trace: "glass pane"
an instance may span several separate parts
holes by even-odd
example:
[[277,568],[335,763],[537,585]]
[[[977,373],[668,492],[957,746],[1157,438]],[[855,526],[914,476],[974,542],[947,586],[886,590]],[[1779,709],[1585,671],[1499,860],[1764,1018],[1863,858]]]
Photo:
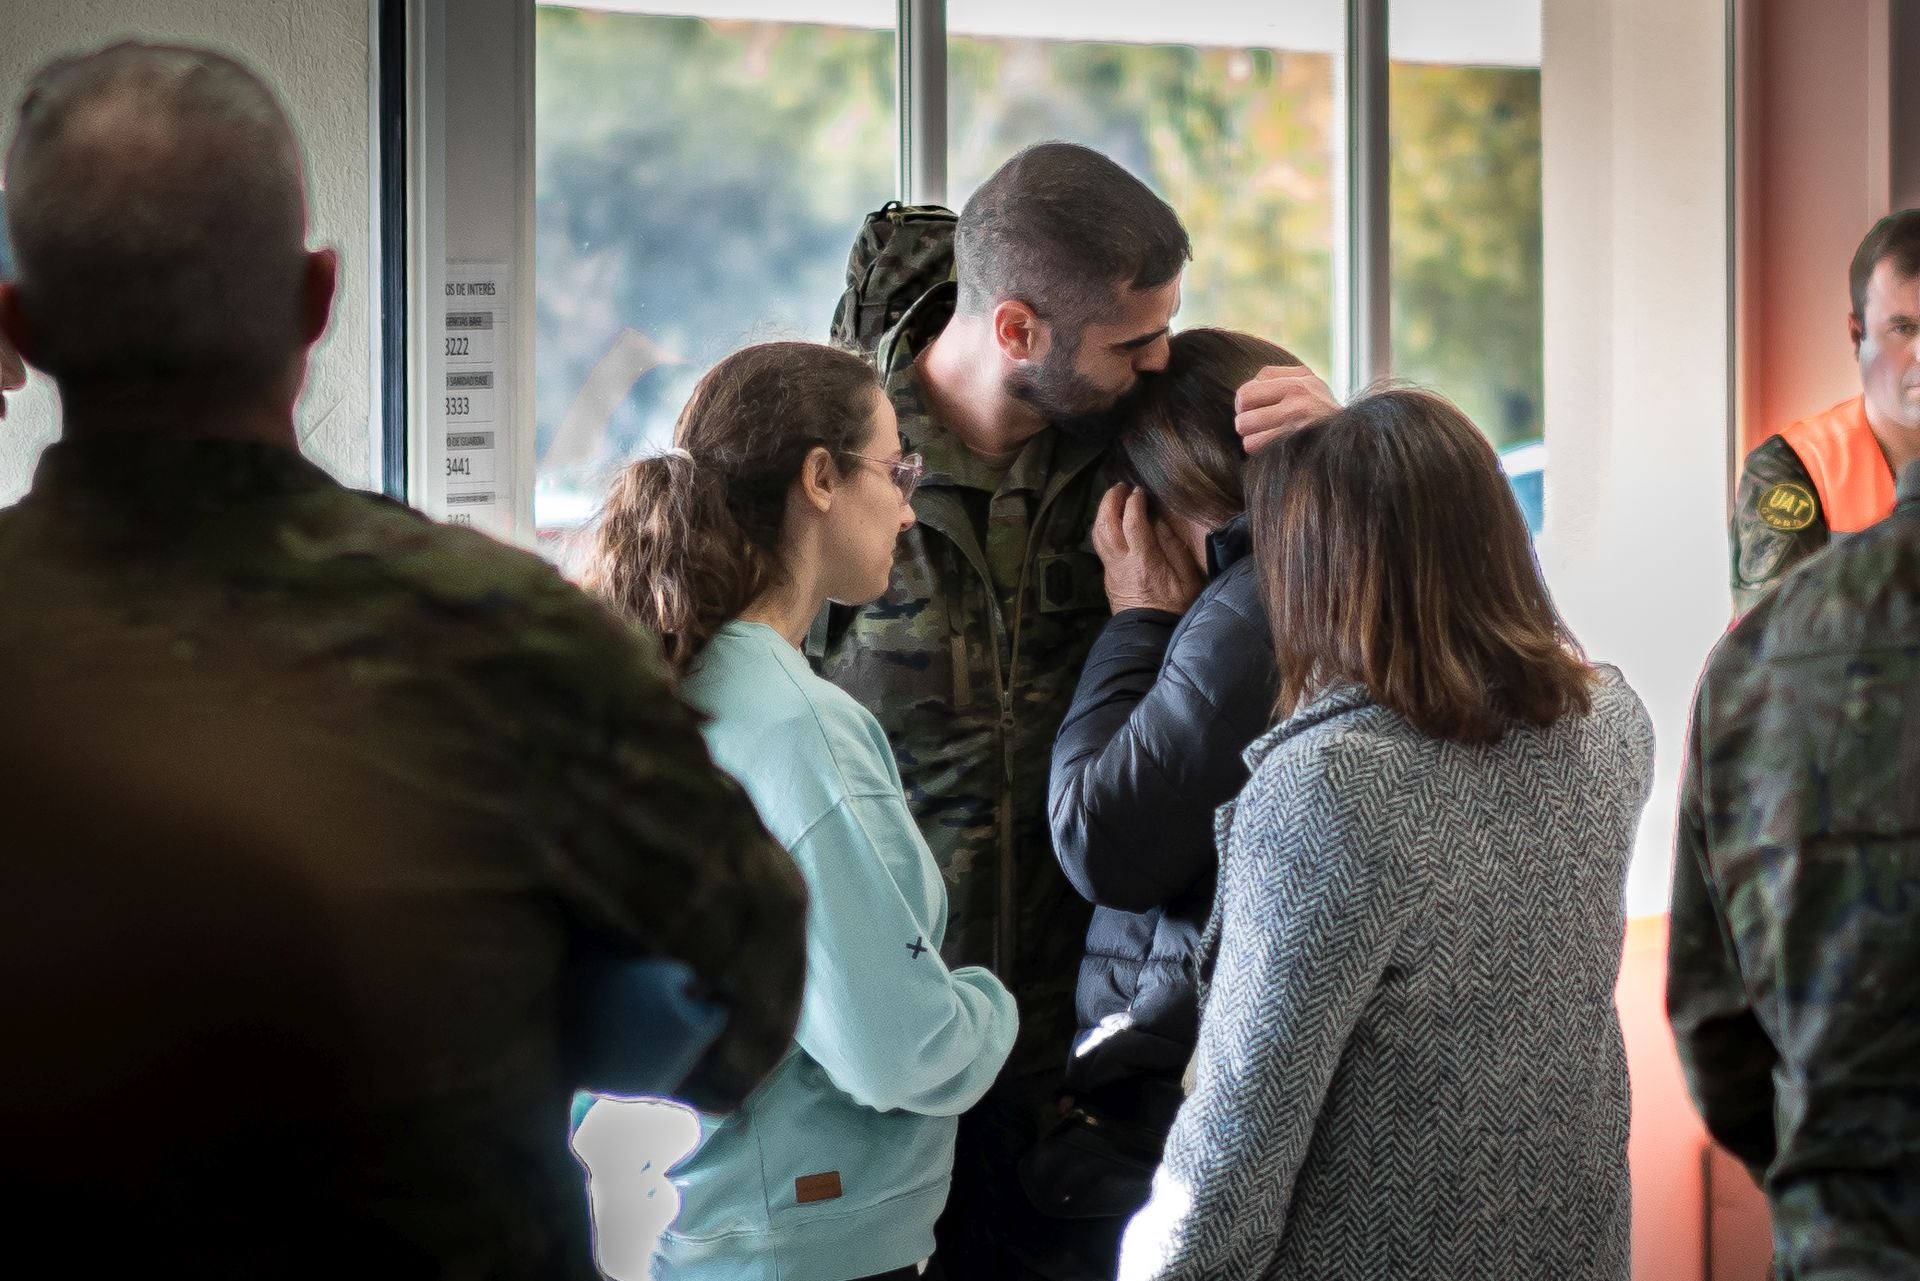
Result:
[[1334,321],[1334,213],[1337,203],[1335,71],[1345,32],[1342,0],[1270,0],[1266,4],[1177,6],[1108,0],[949,0],[949,188],[955,207],[1022,145],[1059,138],[1097,147],[1141,177],[1179,212],[1193,240],[1196,257],[1185,278],[1179,326],[1216,325],[1245,330],[1282,343],[1319,371],[1330,372]]
[[541,5],[536,17],[536,525],[545,546],[589,517],[612,469],[635,452],[664,446],[690,387],[717,359],[745,343],[780,338],[825,339],[860,218],[893,196],[895,154],[893,0],[656,0],[649,4],[609,0],[595,5]]
[[1540,89],[1541,0],[1455,0],[1444,6],[1402,0],[1390,13],[1390,216],[1393,374],[1443,392],[1477,423],[1501,452],[1530,525],[1537,534],[1541,520],[1543,357]]

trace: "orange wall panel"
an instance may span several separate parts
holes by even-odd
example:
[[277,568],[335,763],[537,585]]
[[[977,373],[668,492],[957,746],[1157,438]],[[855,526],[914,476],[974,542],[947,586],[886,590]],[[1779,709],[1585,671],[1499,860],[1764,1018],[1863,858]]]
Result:
[[1771,1238],[1765,1198],[1739,1163],[1711,1143],[1689,1097],[1664,1008],[1668,919],[1664,914],[1630,920],[1616,995],[1633,1087],[1629,1156],[1633,1189],[1632,1281],[1767,1281]]
[[1872,223],[1890,210],[1889,34],[1887,0],[1738,0],[1739,175],[1740,402],[1739,453],[1803,417],[1859,393],[1858,374],[1847,337],[1847,271],[1854,250]]
[[1634,1281],[1705,1281],[1707,1260],[1705,1158],[1709,1141],[1687,1093],[1665,1011],[1667,917],[1663,914],[1630,920],[1616,994],[1631,1077],[1632,1111],[1629,1152],[1633,1189],[1632,1274]]

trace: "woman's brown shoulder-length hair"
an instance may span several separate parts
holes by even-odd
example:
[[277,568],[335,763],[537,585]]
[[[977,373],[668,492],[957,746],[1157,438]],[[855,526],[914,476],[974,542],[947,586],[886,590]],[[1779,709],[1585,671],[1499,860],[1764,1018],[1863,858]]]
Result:
[[1548,726],[1567,714],[1590,711],[1594,673],[1555,608],[1541,578],[1526,527],[1490,444],[1461,412],[1437,394],[1394,388],[1368,395],[1271,445],[1252,460],[1247,482],[1254,546],[1282,678],[1277,713],[1286,716],[1330,685],[1352,681],[1428,735],[1465,742],[1496,742],[1513,723]]
[[1134,423],[1120,437],[1120,455],[1130,479],[1144,488],[1160,508],[1214,529],[1244,512],[1246,453],[1234,425],[1236,391],[1266,366],[1292,366],[1302,363],[1288,350],[1251,334],[1204,327],[1184,330],[1171,336],[1167,366],[1144,384]]

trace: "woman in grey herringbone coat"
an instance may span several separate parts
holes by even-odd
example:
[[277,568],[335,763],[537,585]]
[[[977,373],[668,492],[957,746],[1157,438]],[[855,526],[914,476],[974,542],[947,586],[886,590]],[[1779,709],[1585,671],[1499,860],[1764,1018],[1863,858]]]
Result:
[[1628,1275],[1628,1082],[1613,994],[1623,935],[1623,878],[1652,772],[1653,732],[1642,704],[1615,669],[1589,666],[1552,606],[1492,449],[1451,404],[1423,392],[1391,391],[1368,397],[1267,448],[1248,476],[1255,546],[1281,674],[1280,723],[1249,749],[1250,783],[1219,815],[1220,887],[1207,939],[1217,945],[1190,1096],[1175,1122],[1151,1200],[1128,1228],[1122,1280],[1621,1279]]

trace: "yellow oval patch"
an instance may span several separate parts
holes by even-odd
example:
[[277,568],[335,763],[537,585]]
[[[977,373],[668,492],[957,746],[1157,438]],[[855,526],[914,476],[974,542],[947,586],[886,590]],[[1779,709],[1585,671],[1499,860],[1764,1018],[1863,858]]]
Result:
[[1818,503],[1813,494],[1804,486],[1790,482],[1781,482],[1771,486],[1761,493],[1757,505],[1757,515],[1762,522],[1774,529],[1789,532],[1804,530],[1812,524],[1818,515]]

